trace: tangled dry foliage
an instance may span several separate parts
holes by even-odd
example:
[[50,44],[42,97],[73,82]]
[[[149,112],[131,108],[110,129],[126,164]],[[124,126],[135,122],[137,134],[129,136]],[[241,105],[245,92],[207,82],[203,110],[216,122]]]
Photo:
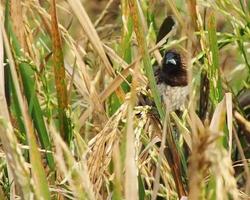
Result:
[[[1,142],[0,173],[0,199],[125,199],[129,200],[158,199],[188,199],[192,200],[209,199],[250,199],[249,146],[250,125],[248,119],[247,110],[250,102],[243,108],[239,96],[249,88],[249,71],[250,5],[248,1],[240,0],[190,1],[158,0],[114,0],[92,1],[68,0],[64,1],[46,0],[7,0],[1,1],[0,68],[0,138]],[[153,76],[152,63],[161,63],[161,51],[173,48],[181,50],[186,56],[189,75],[189,100],[183,113],[168,113],[160,103]],[[159,43],[155,44],[155,39],[161,23],[167,15],[172,15],[177,24]],[[139,104],[141,94],[155,101],[156,106]]]

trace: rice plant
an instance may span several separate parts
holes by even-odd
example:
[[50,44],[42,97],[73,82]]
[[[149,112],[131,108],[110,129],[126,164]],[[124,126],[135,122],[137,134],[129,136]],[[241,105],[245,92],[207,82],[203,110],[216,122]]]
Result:
[[[249,166],[250,150],[250,55],[250,2],[245,0],[210,0],[204,1],[164,0],[104,0],[100,1],[68,0],[63,1],[49,0],[6,0],[1,2],[0,11],[0,133],[0,200],[15,199],[101,199],[151,200],[165,199],[169,200],[182,199],[196,200],[205,199],[250,199],[250,170]],[[173,67],[180,61],[184,75],[176,76],[180,71],[164,69],[164,65]],[[163,92],[158,83],[167,84],[172,94]],[[185,95],[176,85],[187,88]],[[180,106],[175,106],[180,102],[186,102]]]

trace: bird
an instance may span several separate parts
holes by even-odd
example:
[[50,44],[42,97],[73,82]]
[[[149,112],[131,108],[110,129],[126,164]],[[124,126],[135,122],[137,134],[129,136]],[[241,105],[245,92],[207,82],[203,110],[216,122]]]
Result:
[[182,110],[183,107],[188,96],[188,85],[187,70],[186,65],[185,65],[183,56],[176,50],[167,50],[164,54],[161,64],[156,67],[154,74],[156,81],[157,87],[161,96],[162,99],[166,107],[166,108],[169,112]]
[[[166,109],[169,113],[174,111],[177,115],[181,115],[186,101],[188,97],[189,90],[188,85],[188,81],[187,68],[184,61],[184,57],[181,53],[174,49],[164,51],[161,64],[156,67],[154,74],[156,80],[156,84]],[[182,168],[181,162],[174,140],[178,140],[179,136],[177,127],[173,123],[172,127],[172,131],[168,132],[169,135],[166,141],[167,148],[164,149],[164,154],[172,170],[173,175],[178,193],[179,198],[186,196],[186,192],[185,185],[188,183],[180,181],[183,180],[181,177],[186,177],[185,170],[181,170]],[[185,144],[184,150],[185,148],[184,155],[187,156],[189,151]],[[157,199],[161,199],[159,196]]]

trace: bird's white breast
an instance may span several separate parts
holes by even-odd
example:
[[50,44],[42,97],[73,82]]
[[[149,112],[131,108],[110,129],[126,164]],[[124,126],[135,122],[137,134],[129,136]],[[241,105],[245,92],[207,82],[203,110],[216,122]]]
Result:
[[180,110],[181,108],[184,104],[187,98],[188,94],[188,86],[181,87],[179,86],[174,86],[176,87],[166,85],[165,83],[160,83],[162,84],[158,84],[158,89],[168,110],[169,112],[177,110]]

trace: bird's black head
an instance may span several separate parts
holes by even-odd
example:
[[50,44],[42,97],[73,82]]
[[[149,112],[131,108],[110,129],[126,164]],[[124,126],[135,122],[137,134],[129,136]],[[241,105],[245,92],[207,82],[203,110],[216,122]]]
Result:
[[162,69],[164,72],[168,72],[175,71],[183,67],[182,64],[182,60],[180,54],[174,51],[167,51],[164,56],[162,62]]
[[166,83],[167,85],[174,86],[186,86],[187,84],[187,71],[185,66],[183,63],[182,56],[178,52],[174,50],[169,50],[171,51],[166,51],[163,57],[162,64],[162,65],[155,74],[157,79],[157,82],[160,83]]

